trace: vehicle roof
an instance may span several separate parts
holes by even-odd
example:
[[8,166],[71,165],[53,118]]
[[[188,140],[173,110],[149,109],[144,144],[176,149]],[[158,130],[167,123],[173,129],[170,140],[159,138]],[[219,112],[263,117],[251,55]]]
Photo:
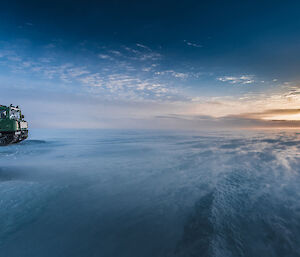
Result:
[[1,110],[6,109],[19,110],[21,109],[14,106],[11,105],[11,106],[0,105],[0,109],[3,109]]
[[2,105],[0,105],[0,109],[7,109],[9,107]]

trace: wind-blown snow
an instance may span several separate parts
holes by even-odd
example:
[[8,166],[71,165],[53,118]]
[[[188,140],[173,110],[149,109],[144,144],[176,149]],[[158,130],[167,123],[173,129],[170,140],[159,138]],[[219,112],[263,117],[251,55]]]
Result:
[[37,130],[32,132],[31,138],[17,145],[0,148],[0,255],[12,257],[93,256],[113,257],[167,256],[299,256],[300,234],[300,186],[299,167],[300,134],[293,132],[236,132],[198,133],[138,131],[80,130],[71,131],[67,130],[47,131]]

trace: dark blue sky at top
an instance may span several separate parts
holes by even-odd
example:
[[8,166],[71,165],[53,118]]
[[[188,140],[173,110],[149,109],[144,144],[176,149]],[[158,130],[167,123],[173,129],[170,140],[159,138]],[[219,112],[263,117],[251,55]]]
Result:
[[[174,61],[187,60],[197,63],[205,60],[208,65],[241,67],[258,72],[280,72],[294,75],[298,68],[300,53],[299,49],[300,39],[300,3],[295,1],[157,1],[9,1],[1,6],[1,39],[12,39],[19,36],[30,38],[37,44],[56,38],[60,38],[72,44],[84,40],[91,42],[106,42],[112,44],[132,44],[139,42],[156,49],[160,47],[162,52],[168,54]],[[202,45],[201,49],[188,48],[184,47],[183,40],[187,40]],[[18,26],[26,23],[33,23],[35,29],[19,31]]]
[[[124,46],[135,47],[138,43],[148,48],[164,57],[160,62],[160,67],[155,69],[156,74],[171,74],[177,76],[172,70],[185,73],[190,72],[201,72],[214,75],[182,79],[180,83],[188,87],[200,88],[204,93],[208,86],[214,92],[222,91],[221,87],[216,89],[215,84],[221,83],[219,78],[224,77],[249,75],[257,77],[256,81],[295,81],[299,79],[300,53],[300,3],[295,1],[177,1],[9,1],[2,4],[0,11],[0,41],[5,45],[13,44],[17,50],[19,44],[21,48],[28,43],[27,58],[41,55],[41,46],[59,42],[56,53],[60,53],[61,58],[78,64],[84,61],[83,55],[93,65],[93,58],[89,58],[89,53],[97,50],[99,45],[122,52]],[[77,49],[84,44],[85,53]],[[226,93],[233,93],[232,89],[225,88]],[[224,82],[233,82],[224,78]],[[135,67],[141,66],[137,61]],[[123,72],[119,68],[118,73]],[[238,89],[241,91],[249,89]]]

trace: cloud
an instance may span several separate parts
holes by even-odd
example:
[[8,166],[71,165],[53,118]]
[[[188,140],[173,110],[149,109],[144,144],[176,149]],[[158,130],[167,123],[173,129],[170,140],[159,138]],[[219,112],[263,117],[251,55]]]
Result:
[[173,119],[177,121],[177,125],[181,127],[192,128],[196,129],[209,128],[221,129],[228,128],[270,128],[296,128],[300,127],[300,109],[271,109],[260,112],[254,113],[246,113],[216,117],[209,115],[205,115],[171,114],[158,116],[155,118],[172,120]]
[[150,79],[143,79],[136,76],[121,74],[112,74],[105,76],[97,73],[95,74],[89,74],[82,76],[79,80],[86,86],[90,87],[91,92],[95,95],[100,95],[104,98],[106,94],[106,96],[113,99],[117,98],[122,99],[132,100],[151,99],[167,99],[169,100],[176,97],[176,90],[172,88],[168,87],[164,84],[155,81]]
[[218,81],[225,82],[229,82],[231,84],[250,84],[255,82],[254,77],[253,75],[242,75],[238,77],[234,76],[226,76],[217,78]]
[[300,94],[300,88],[297,86],[290,86],[287,91],[283,94],[284,96],[285,97],[289,99],[292,99],[299,100]]
[[142,44],[137,43],[136,46],[137,46],[141,48],[143,48],[149,51],[152,51],[150,48]]
[[172,124],[176,127],[183,129],[202,130],[213,129],[217,130],[232,129],[259,129],[266,128],[270,129],[275,128],[296,128],[300,127],[300,120],[295,121],[281,120],[267,120],[256,118],[250,115],[245,114],[243,115],[230,115],[222,117],[215,117],[207,115],[183,115],[173,114],[171,115],[166,115],[156,116],[157,119],[173,120]]
[[177,78],[185,79],[186,78],[189,76],[187,73],[177,72],[173,70],[168,70],[164,71],[158,71],[154,73],[157,75],[164,75],[169,74],[174,77]]
[[[0,65],[4,65],[19,76],[31,74],[33,78],[40,80],[52,80],[56,82],[56,90],[65,84],[71,89],[94,95],[98,95],[104,98],[140,100],[142,99],[161,100],[177,99],[181,97],[173,86],[152,75],[158,64],[152,62],[161,58],[161,54],[151,51],[144,51],[146,47],[137,46],[143,50],[130,51],[130,53],[106,49],[107,51],[103,53],[93,55],[87,63],[83,58],[80,66],[73,62],[68,62],[51,51],[51,55],[40,55],[36,58],[25,55],[16,55],[14,51],[2,51],[2,56],[3,60]],[[175,77],[181,78],[185,78],[186,74],[172,71],[170,74]],[[97,58],[107,61],[104,66],[102,62],[97,61]],[[140,65],[140,61],[145,63]]]
[[140,52],[138,50],[125,46],[122,47],[128,52],[134,53],[135,54],[139,54]]
[[110,50],[109,52],[117,56],[123,56],[123,55],[120,51],[114,50]]
[[108,60],[112,60],[114,59],[110,56],[105,54],[100,54],[97,56],[101,59]]
[[277,121],[300,121],[300,109],[273,109],[269,110],[266,110],[262,112],[254,113],[248,113],[239,115],[239,117],[254,119],[259,119]]
[[123,46],[123,48],[131,55],[125,55],[127,59],[135,60],[143,62],[148,61],[156,61],[161,60],[163,56],[160,53],[153,51],[148,47],[144,45],[140,44],[136,44],[137,47],[139,47],[139,49],[131,48],[132,47]]
[[8,56],[7,59],[11,61],[19,62],[23,60],[22,59],[20,56],[15,56],[17,55],[13,56]]
[[203,45],[191,42],[190,42],[186,40],[183,41],[187,44],[186,45],[194,47],[199,48],[203,47]]
[[132,58],[132,59],[142,61],[148,61],[146,60],[155,61],[160,60],[162,57],[162,55],[158,53],[152,52],[150,53],[141,53],[137,55],[138,56]]
[[76,68],[70,68],[67,70],[68,74],[69,75],[74,78],[81,77],[83,75],[91,73],[84,68],[74,67]]
[[152,67],[145,67],[141,69],[143,70],[141,71],[148,72],[152,70]]

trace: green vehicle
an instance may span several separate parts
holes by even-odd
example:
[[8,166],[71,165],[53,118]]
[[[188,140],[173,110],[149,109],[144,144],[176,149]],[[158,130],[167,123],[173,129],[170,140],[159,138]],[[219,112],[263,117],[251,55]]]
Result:
[[28,124],[24,119],[24,114],[23,116],[20,109],[17,105],[16,107],[12,105],[8,106],[0,105],[0,145],[6,145],[20,142],[24,140],[28,137]]

